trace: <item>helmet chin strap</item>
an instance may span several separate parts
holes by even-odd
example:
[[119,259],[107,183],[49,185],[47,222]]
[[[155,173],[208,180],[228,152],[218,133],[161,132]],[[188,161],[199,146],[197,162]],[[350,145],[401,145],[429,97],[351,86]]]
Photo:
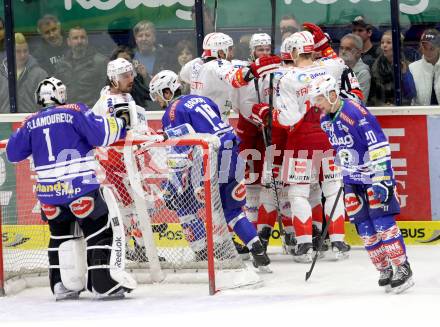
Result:
[[330,96],[327,97],[327,99],[331,105],[331,111],[332,113],[336,111],[335,109],[338,109],[334,107],[337,105],[339,99],[339,95],[338,95],[333,103],[330,99]]

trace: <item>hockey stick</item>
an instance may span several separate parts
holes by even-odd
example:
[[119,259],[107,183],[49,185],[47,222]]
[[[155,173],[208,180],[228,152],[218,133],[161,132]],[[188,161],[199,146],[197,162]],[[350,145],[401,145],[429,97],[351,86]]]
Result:
[[215,0],[214,5],[214,32],[217,32],[217,12],[218,4],[218,0]]
[[306,273],[305,280],[306,282],[310,277],[311,275],[315,265],[326,236],[328,232],[329,227],[338,203],[340,197],[343,192],[343,186],[341,186],[339,190],[335,201],[333,206],[328,220],[322,233],[313,259],[312,264],[308,272]]

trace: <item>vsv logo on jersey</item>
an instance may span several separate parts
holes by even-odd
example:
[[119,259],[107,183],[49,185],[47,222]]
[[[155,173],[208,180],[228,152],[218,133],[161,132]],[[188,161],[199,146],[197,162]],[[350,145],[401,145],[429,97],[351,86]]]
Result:
[[60,214],[61,210],[58,206],[50,205],[41,203],[41,208],[45,215],[48,220],[51,220],[56,218]]
[[232,192],[232,196],[234,200],[238,201],[242,201],[245,199],[246,195],[246,188],[243,182],[242,182],[235,186]]
[[362,200],[361,198],[357,197],[355,193],[346,193],[344,199],[347,214],[351,217],[355,215],[361,211],[363,205]]

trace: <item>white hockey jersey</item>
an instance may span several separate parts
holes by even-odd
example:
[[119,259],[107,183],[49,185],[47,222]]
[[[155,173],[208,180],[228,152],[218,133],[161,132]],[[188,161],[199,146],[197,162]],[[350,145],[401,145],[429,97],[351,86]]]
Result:
[[217,104],[221,112],[223,120],[226,120],[232,108],[231,94],[234,90],[233,83],[237,70],[243,66],[239,65],[235,65],[231,62],[221,59],[213,60],[205,63],[202,58],[196,58],[183,66],[179,74],[181,80],[189,84],[191,89],[191,94],[204,96],[209,98]]
[[95,104],[92,109],[95,114],[101,116],[113,116],[114,108],[115,104],[124,103],[128,103],[129,106],[135,106],[136,108],[138,123],[136,126],[132,126],[133,133],[142,134],[148,134],[148,126],[147,115],[145,109],[141,107],[136,105],[134,100],[129,93],[113,94],[110,91],[110,87],[106,85],[101,91],[99,100]]
[[283,127],[289,127],[291,128],[302,119],[311,106],[311,101],[309,94],[311,81],[316,78],[330,73],[322,64],[314,64],[306,67],[296,67],[289,69],[284,69],[284,74],[276,80],[275,85],[274,108],[280,110],[273,123]]

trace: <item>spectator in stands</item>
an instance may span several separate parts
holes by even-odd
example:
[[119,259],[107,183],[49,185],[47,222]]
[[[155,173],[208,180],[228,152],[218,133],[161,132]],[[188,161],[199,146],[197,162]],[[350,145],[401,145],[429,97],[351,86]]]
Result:
[[[394,85],[393,53],[392,36],[391,30],[388,30],[382,35],[381,42],[381,46],[382,54],[377,58],[372,67],[371,74],[372,78],[371,83],[370,94],[368,104],[371,106],[383,106],[394,105],[395,90]],[[414,97],[416,92],[413,77],[408,67],[409,63],[404,57],[402,52],[401,70],[402,76],[402,105],[409,105]]]
[[281,36],[281,42],[288,37],[299,30],[298,24],[295,17],[292,15],[286,15],[281,18],[281,19],[279,24]]
[[357,35],[361,38],[363,42],[362,57],[363,62],[369,66],[371,70],[373,64],[376,59],[380,54],[380,50],[379,46],[372,44],[371,37],[373,33],[373,26],[365,21],[364,16],[357,16],[352,22],[352,33]]
[[[15,36],[16,76],[17,82],[17,112],[28,113],[37,111],[38,107],[35,102],[35,98],[34,93],[40,81],[47,77],[47,72],[40,67],[37,62],[29,53],[29,48],[26,40],[23,34],[17,32]],[[3,99],[0,103],[0,113],[6,113],[10,112],[8,89],[7,61],[5,57],[0,68],[0,99]]]
[[86,31],[83,27],[77,26],[70,29],[68,35],[67,42],[69,50],[58,64],[56,68],[55,77],[63,81],[69,91],[69,98],[74,102],[82,102],[91,107],[98,99],[101,86],[105,84],[106,78],[106,71],[108,59],[88,45],[88,36]]
[[339,50],[339,55],[352,70],[355,74],[359,82],[361,90],[364,95],[365,99],[368,99],[369,94],[370,90],[371,76],[369,66],[365,64],[362,60],[361,55],[362,57],[363,42],[361,38],[357,35],[353,34],[346,34],[341,40]]
[[1,60],[6,56],[5,51],[5,30],[4,21],[1,17],[0,19],[0,60]]
[[[185,64],[195,58],[195,50],[193,42],[189,41],[190,40],[183,39],[177,43],[176,50],[176,60],[178,64],[178,66],[174,71],[180,72],[182,68]],[[182,94],[189,94],[190,90],[190,85],[182,81],[181,80],[182,88]]]
[[42,68],[46,70],[50,76],[54,74],[56,66],[63,58],[65,53],[68,49],[66,41],[61,32],[61,25],[57,17],[50,15],[45,15],[37,22],[37,29],[41,37],[41,39],[35,50],[32,51],[32,53],[42,67]]
[[145,66],[134,59],[134,52],[129,46],[119,45],[113,52],[109,60],[114,60],[118,58],[122,58],[127,60],[132,63],[135,69],[136,73],[132,90],[130,94],[131,94],[136,104],[146,109],[153,103],[149,95],[149,91],[147,79],[147,74]]
[[245,34],[241,36],[237,45],[236,46],[234,41],[234,58],[236,58],[239,60],[243,60],[245,61],[252,60],[248,57],[250,56],[249,45],[252,34]]
[[145,66],[147,71],[148,79],[149,80],[157,73],[162,70],[170,68],[173,64],[169,55],[170,51],[165,50],[164,47],[156,42],[156,30],[154,24],[151,22],[146,20],[142,20],[135,25],[133,29],[133,33],[136,45],[135,54],[134,59]]
[[409,65],[409,69],[412,74],[413,75],[416,89],[416,96],[413,101],[413,104],[418,105],[438,105],[440,98],[440,32],[435,29],[428,29],[423,32],[420,41],[420,50],[423,56],[420,60],[414,62]]

